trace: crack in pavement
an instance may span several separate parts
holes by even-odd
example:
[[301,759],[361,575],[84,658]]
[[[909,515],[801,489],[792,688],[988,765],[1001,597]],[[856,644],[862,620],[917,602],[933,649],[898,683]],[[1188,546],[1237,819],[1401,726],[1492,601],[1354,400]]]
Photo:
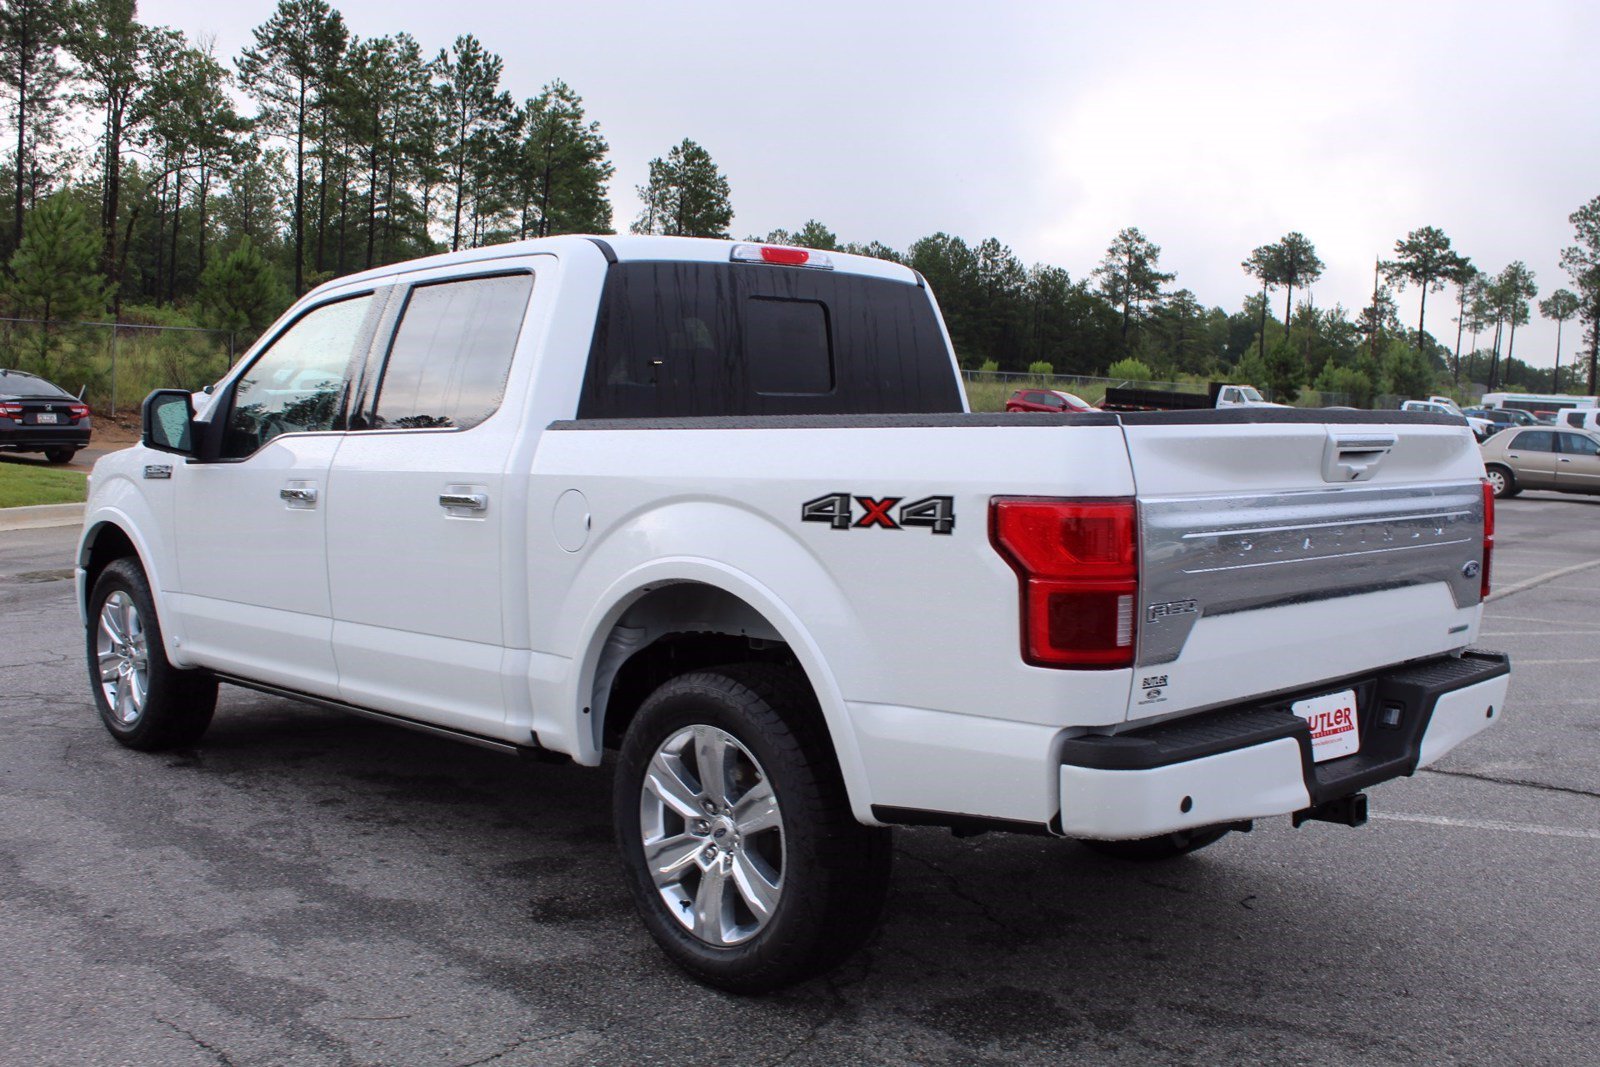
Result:
[[165,1018],[156,1017],[156,1021],[164,1024],[187,1038],[199,1048],[216,1058],[218,1062],[226,1067],[235,1067],[234,1060],[223,1050],[207,1043],[192,1032]]
[[1520,779],[1515,779],[1486,774],[1464,771],[1441,770],[1432,768],[1425,768],[1424,773],[1475,780],[1493,784],[1523,787],[1538,790],[1600,799],[1600,791],[1590,790],[1574,787],[1560,786]]
[[996,927],[1003,930],[1009,929],[1005,923],[995,917],[990,911],[989,902],[968,892],[956,877],[932,861],[899,848],[894,848],[897,854],[923,865],[938,875],[947,882],[952,895],[976,907],[984,919]]

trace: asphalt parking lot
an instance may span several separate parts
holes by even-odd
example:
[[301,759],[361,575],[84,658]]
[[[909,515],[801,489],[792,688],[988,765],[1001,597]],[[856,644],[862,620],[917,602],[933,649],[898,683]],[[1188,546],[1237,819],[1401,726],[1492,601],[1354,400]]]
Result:
[[198,750],[152,757],[121,749],[103,732],[90,705],[69,575],[73,529],[0,532],[0,1064],[686,1064],[988,1063],[1575,1064],[1600,1059],[1600,501],[1533,492],[1500,503],[1495,585],[1480,644],[1512,653],[1515,675],[1503,722],[1419,776],[1372,789],[1373,822],[1358,830],[1275,819],[1174,864],[1130,867],[1065,842],[996,834],[963,841],[937,830],[898,831],[895,878],[885,926],[867,950],[829,978],[758,1000],[715,994],[682,977],[656,950],[632,912],[610,845],[608,771],[528,763],[226,687],[216,723]]

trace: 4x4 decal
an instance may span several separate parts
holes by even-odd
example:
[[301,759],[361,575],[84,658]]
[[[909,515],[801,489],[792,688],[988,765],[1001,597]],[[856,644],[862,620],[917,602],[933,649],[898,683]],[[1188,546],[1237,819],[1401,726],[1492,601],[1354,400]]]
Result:
[[[891,517],[890,511],[904,499],[892,496],[877,498],[841,493],[830,493],[805,502],[802,506],[802,521],[826,523],[834,530],[875,527],[892,530],[910,527],[924,527],[936,534],[951,535],[955,525],[953,496],[929,496],[900,506],[897,518]],[[858,503],[862,511],[860,518],[855,517]]]

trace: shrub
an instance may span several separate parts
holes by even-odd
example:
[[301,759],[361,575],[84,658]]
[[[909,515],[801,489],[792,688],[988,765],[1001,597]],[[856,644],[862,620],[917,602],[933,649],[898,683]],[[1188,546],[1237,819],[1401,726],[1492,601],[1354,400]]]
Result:
[[1028,369],[1029,373],[1038,376],[1050,376],[1054,374],[1054,369],[1052,363],[1041,360],[1030,362]]
[[1112,364],[1108,370],[1107,378],[1136,381],[1149,381],[1153,379],[1153,373],[1147,364],[1132,357],[1119,360]]

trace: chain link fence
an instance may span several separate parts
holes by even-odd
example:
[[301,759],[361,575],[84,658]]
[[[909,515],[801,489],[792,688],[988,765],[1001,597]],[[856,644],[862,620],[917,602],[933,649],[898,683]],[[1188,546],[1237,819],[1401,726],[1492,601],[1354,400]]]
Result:
[[151,390],[162,388],[199,389],[221,377],[236,359],[237,336],[232,332],[195,327],[99,322],[60,322],[26,318],[0,317],[0,367],[35,373],[84,398],[96,411],[113,416],[137,407]]

